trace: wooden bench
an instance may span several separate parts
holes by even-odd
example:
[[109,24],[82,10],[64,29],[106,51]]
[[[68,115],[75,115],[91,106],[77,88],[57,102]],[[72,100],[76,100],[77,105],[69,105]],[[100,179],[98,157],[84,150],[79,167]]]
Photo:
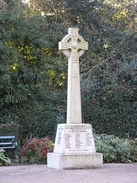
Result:
[[14,149],[15,155],[15,159],[18,159],[17,151],[18,147],[18,144],[16,140],[15,136],[0,136],[0,149],[5,149],[3,150],[8,149]]

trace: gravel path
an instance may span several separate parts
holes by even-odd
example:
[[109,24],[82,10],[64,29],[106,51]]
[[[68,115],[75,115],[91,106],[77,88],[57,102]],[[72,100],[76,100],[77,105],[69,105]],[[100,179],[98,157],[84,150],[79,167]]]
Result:
[[31,165],[11,166],[7,166],[0,167],[0,183],[137,183],[137,163],[132,163],[128,164],[104,164],[103,168],[101,169],[83,169],[75,170],[60,170],[50,169],[45,165]]

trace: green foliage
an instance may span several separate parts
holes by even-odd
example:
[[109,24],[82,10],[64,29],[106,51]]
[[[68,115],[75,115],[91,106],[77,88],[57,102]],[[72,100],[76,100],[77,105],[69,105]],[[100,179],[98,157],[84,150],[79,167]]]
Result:
[[[97,133],[101,133],[114,134],[120,137],[129,137],[134,139],[137,135],[137,115],[136,111],[137,107],[137,102],[136,104],[137,99],[136,74],[136,61],[131,61],[128,63],[124,63],[119,66],[116,66],[118,71],[115,72],[115,76],[112,76],[110,70],[108,73],[107,69],[114,69],[109,67],[112,65],[107,65],[100,67],[98,73],[100,75],[95,75],[95,72],[97,72],[97,67],[93,72],[93,74],[87,82],[82,84],[84,85],[83,90],[83,118],[84,122],[91,122],[93,126]],[[108,66],[106,69],[105,66]]]
[[86,1],[80,0],[75,2],[71,0],[67,0],[63,2],[59,0],[46,1],[36,0],[30,0],[30,4],[24,4],[19,0],[2,0],[0,3],[0,93],[0,123],[10,123],[12,122],[21,124],[23,131],[23,138],[32,136],[41,137],[46,134],[54,138],[57,124],[64,121],[66,113],[67,73],[67,60],[63,54],[58,50],[58,43],[67,33],[68,27],[80,27],[80,33],[89,43],[89,50],[80,59],[82,97],[83,123],[92,123],[93,127],[97,133],[102,133],[113,134],[119,137],[128,137],[134,139],[137,135],[137,78],[137,47],[136,30],[137,32],[136,7],[134,1],[102,0]]
[[10,159],[7,157],[5,157],[4,153],[1,149],[0,151],[0,166],[5,165],[9,165],[10,163]]
[[[63,99],[64,95],[65,95],[63,90],[62,93],[62,94],[55,92],[50,91],[50,88],[47,88],[42,90],[38,93],[36,90],[33,96],[30,96],[29,102],[26,107],[27,107],[27,116],[22,120],[23,128],[24,126],[23,135],[27,138],[29,138],[32,134],[34,138],[35,137],[42,137],[46,134],[52,138],[53,139],[54,139],[56,132],[56,127],[58,123],[58,117],[61,115],[66,115],[62,112],[59,112],[63,110],[62,109],[64,102],[65,99]],[[61,122],[60,120],[59,123]]]
[[129,144],[130,146],[131,153],[132,161],[136,161],[137,163],[137,138],[134,140],[130,140]]
[[32,13],[30,10],[19,3],[14,3],[16,1],[13,1],[14,7],[11,11],[7,3],[7,8],[0,12],[2,16],[0,16],[0,20],[1,26],[0,30],[1,34],[1,40],[0,52],[3,54],[0,54],[0,65],[1,63],[0,72],[0,105],[2,109],[0,112],[0,119],[1,123],[10,123],[8,122],[20,123],[23,127],[23,136],[29,136],[32,132],[34,136],[42,136],[46,134],[53,136],[52,132],[53,132],[56,125],[56,119],[59,112],[62,107],[62,99],[64,102],[64,96],[59,93],[64,91],[63,87],[67,83],[63,81],[66,77],[63,70],[68,67],[63,62],[61,63],[58,57],[57,49],[52,46],[54,46],[53,41],[57,43],[57,38],[53,35],[53,31],[49,30],[47,20],[39,15],[40,14]]
[[118,139],[120,138],[113,136],[115,135],[108,135],[104,134],[98,135],[95,134],[94,136],[95,140],[96,151],[102,153],[103,153],[103,158],[104,162],[108,163],[109,162],[126,162],[137,161],[137,155],[136,157],[137,150],[135,146],[136,142],[137,141],[130,141],[127,139]]
[[40,139],[34,138],[33,139],[28,141],[25,145],[23,145],[21,149],[22,149],[21,152],[21,160],[23,163],[26,162],[33,164],[36,163],[46,163],[47,161],[47,153],[49,152],[53,152],[53,145],[52,141],[50,141],[48,136],[45,137]]
[[9,123],[7,124],[0,124],[0,135],[3,136],[7,136],[5,135],[11,136],[12,136],[12,135],[17,137],[18,139],[18,125],[17,124]]
[[[134,139],[137,135],[137,102],[137,77],[136,79],[137,72],[137,42],[135,38],[136,32],[135,34],[136,29],[133,26],[135,19],[135,6],[133,3],[129,3],[125,1],[120,2],[118,1],[105,1],[102,9],[102,2],[95,4],[97,10],[90,10],[91,19],[89,19],[89,13],[86,19],[82,18],[86,21],[85,24],[89,26],[87,26],[84,33],[89,37],[89,52],[86,58],[81,62],[82,83],[82,96],[83,122],[87,123],[91,122],[93,126],[97,133],[102,133],[113,134],[119,137],[129,137]],[[123,12],[128,12],[123,15],[122,17]]]

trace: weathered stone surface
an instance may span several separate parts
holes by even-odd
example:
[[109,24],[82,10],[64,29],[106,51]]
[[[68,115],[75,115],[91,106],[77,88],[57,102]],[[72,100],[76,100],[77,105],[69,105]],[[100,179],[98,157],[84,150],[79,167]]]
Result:
[[59,49],[63,51],[63,52],[68,58],[68,80],[67,103],[67,124],[59,124],[57,130],[55,143],[54,152],[52,153],[48,153],[47,162],[47,167],[52,168],[60,169],[79,168],[101,168],[103,165],[103,159],[102,154],[96,153],[92,129],[90,124],[82,124],[81,98],[80,89],[80,85],[79,62],[79,58],[84,52],[84,51],[88,49],[88,43],[84,41],[84,40],[78,33],[78,28],[68,28],[68,35],[64,37],[62,41],[59,44]]
[[79,64],[79,57],[85,52],[83,51],[88,49],[88,43],[84,41],[84,40],[78,33],[78,28],[69,28],[68,31],[68,35],[65,36],[61,42],[59,42],[59,49],[63,51],[63,52],[68,58],[68,79],[67,98],[67,123],[73,124],[77,124],[82,123],[81,101],[80,84]]
[[94,141],[92,133],[91,125],[89,124],[59,124],[58,127],[56,136],[54,152],[57,153],[63,154],[67,153],[71,154],[82,153],[94,153],[96,152],[95,147]]
[[51,168],[60,169],[78,169],[95,168],[102,168],[103,166],[103,158],[101,153],[96,153],[84,154],[62,154],[52,153],[48,153],[48,161],[51,160],[49,161],[51,162],[47,162],[47,167]]

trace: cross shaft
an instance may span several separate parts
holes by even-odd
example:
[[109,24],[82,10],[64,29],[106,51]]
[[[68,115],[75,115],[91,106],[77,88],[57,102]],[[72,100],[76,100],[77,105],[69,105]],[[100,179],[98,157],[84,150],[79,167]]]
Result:
[[82,123],[82,116],[81,103],[80,84],[79,64],[79,58],[84,52],[84,51],[88,49],[88,44],[78,33],[78,28],[69,28],[68,31],[68,35],[65,36],[61,42],[59,42],[59,50],[63,50],[62,51],[68,58],[68,79],[67,98],[67,123],[73,124],[77,124]]

